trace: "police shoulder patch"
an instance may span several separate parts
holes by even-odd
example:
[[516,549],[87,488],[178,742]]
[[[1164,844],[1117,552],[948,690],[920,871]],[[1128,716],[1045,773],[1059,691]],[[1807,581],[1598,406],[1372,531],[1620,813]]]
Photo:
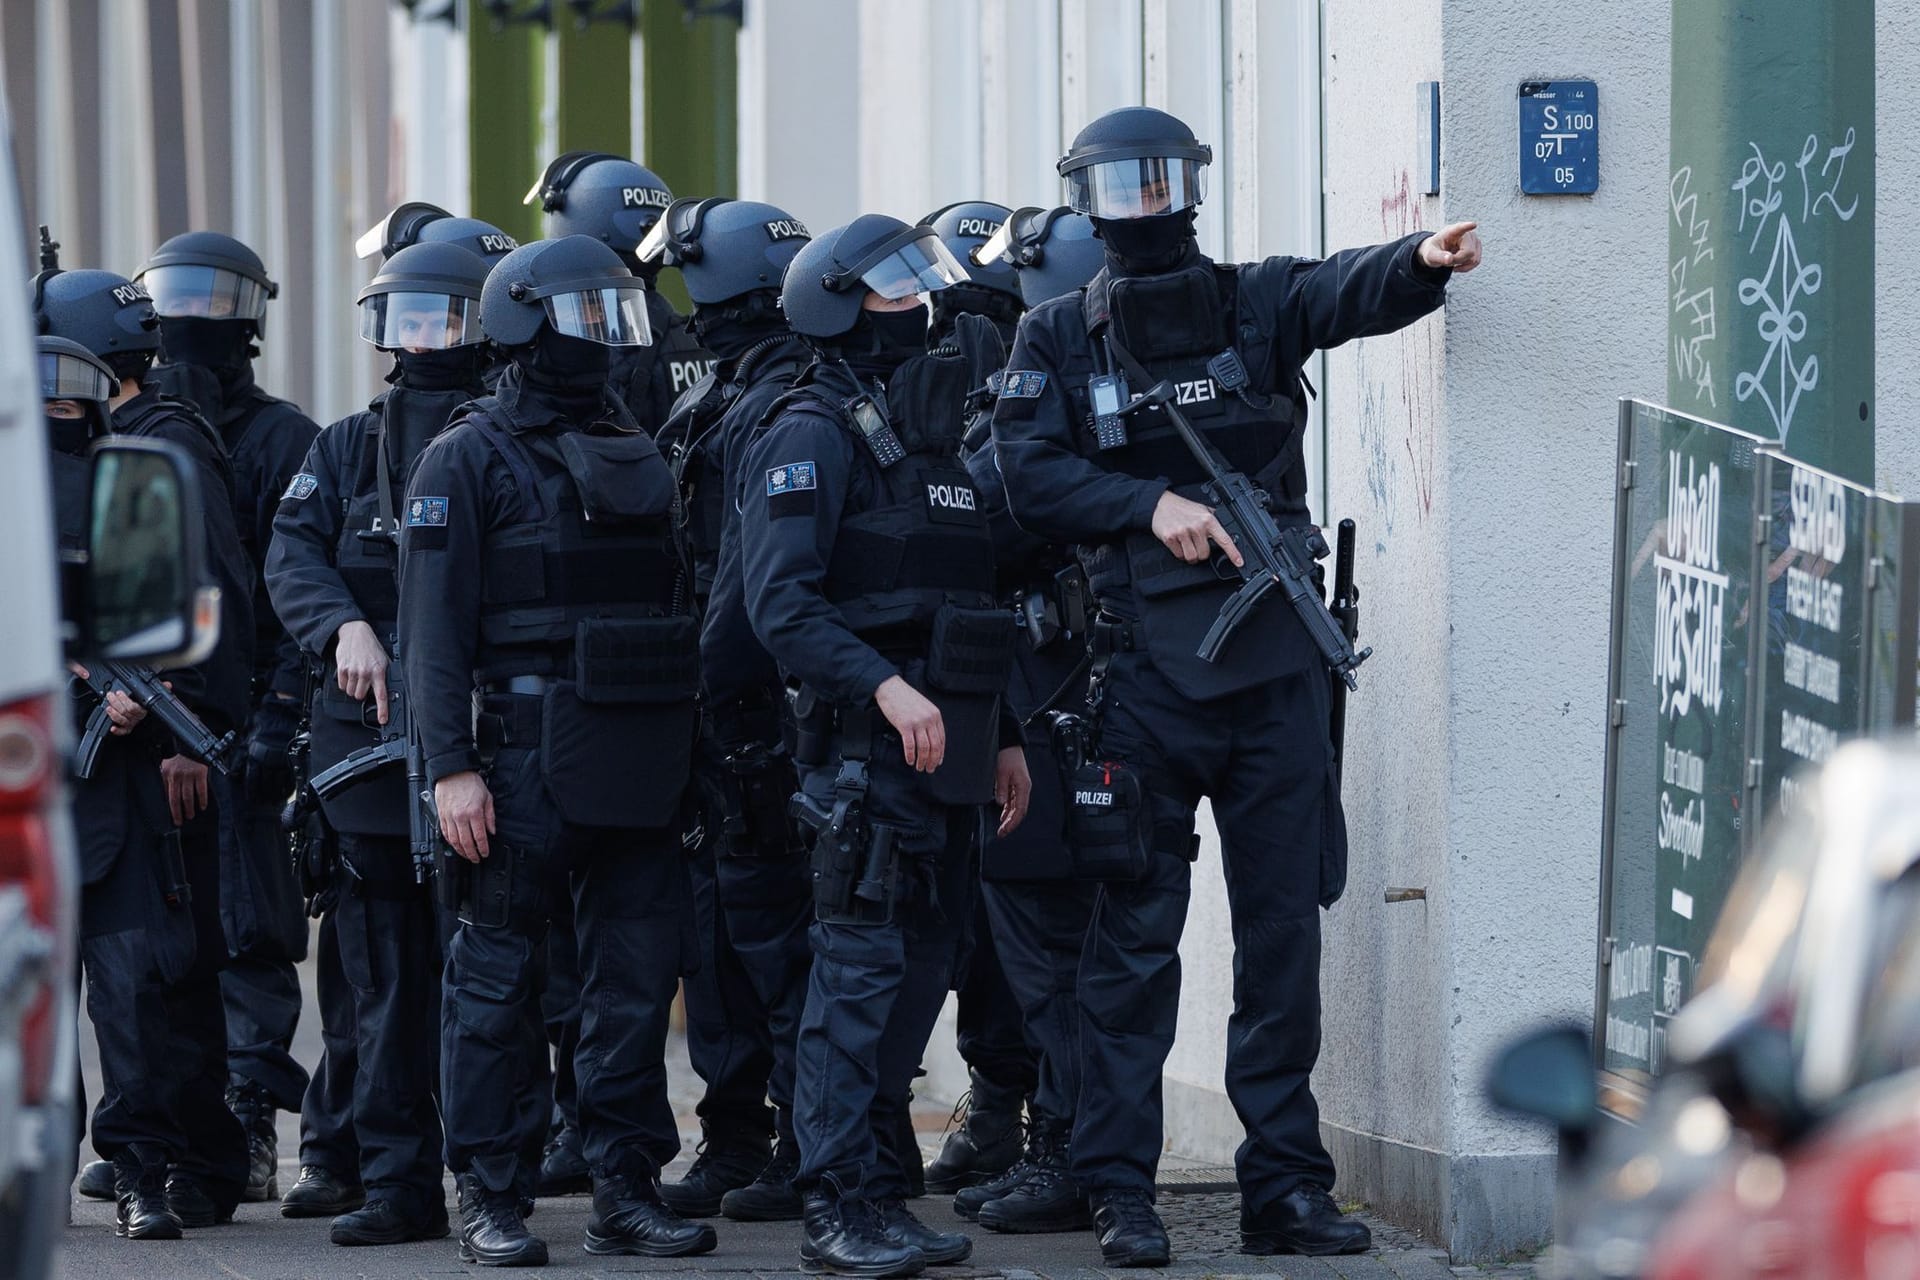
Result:
[[1047,381],[1047,376],[1044,372],[1008,369],[1002,377],[999,393],[1002,398],[1027,399],[1037,399],[1043,394]]
[[310,473],[301,472],[293,476],[281,500],[301,500],[307,498],[317,489],[318,481],[316,476]]
[[791,492],[816,489],[815,463],[810,460],[786,464],[769,469],[767,476],[767,496],[772,497]]
[[448,499],[444,497],[417,497],[409,499],[406,523],[409,528],[446,527],[448,516]]

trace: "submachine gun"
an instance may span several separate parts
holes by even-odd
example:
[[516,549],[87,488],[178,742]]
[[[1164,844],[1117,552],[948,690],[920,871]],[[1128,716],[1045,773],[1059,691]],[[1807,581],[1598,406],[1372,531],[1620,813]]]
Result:
[[[1280,589],[1318,649],[1337,686],[1357,690],[1356,668],[1371,654],[1371,648],[1356,650],[1351,638],[1329,610],[1313,580],[1314,563],[1331,552],[1320,530],[1311,524],[1280,528],[1267,507],[1267,495],[1242,473],[1233,470],[1177,407],[1173,383],[1163,378],[1118,411],[1125,416],[1156,405],[1166,413],[1182,441],[1207,474],[1203,492],[1221,524],[1242,554],[1243,564],[1236,569],[1244,585],[1226,601],[1196,652],[1201,659],[1212,663],[1233,633],[1273,590]],[[1211,371],[1228,391],[1244,385],[1246,374],[1236,358],[1230,364]],[[1116,348],[1131,376],[1147,380],[1146,369]]]
[[[410,691],[402,684],[390,683],[389,718],[387,725],[378,727],[382,740],[360,748],[308,780],[306,789],[318,801],[398,764],[405,768],[409,798],[409,846],[416,884],[424,884],[435,863],[441,837],[426,778],[424,758],[410,712]],[[396,670],[401,660],[397,636],[390,645],[389,673]]]
[[88,718],[75,754],[74,775],[81,780],[92,778],[100,749],[113,727],[106,708],[106,697],[112,691],[123,691],[163,725],[176,738],[184,751],[225,775],[232,773],[241,744],[234,730],[217,735],[148,668],[110,660],[88,660],[85,681],[101,698]]

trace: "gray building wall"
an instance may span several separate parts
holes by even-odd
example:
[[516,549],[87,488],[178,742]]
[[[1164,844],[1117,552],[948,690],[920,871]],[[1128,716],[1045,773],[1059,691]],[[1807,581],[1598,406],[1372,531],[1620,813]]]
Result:
[[[1668,0],[1545,9],[1522,0],[1344,0],[1326,6],[1327,248],[1478,219],[1488,264],[1455,284],[1443,317],[1329,356],[1327,413],[1332,511],[1360,519],[1363,626],[1378,651],[1354,709],[1346,789],[1355,860],[1349,896],[1328,920],[1327,1045],[1318,1083],[1345,1190],[1416,1226],[1466,1260],[1545,1240],[1551,1225],[1552,1137],[1493,1114],[1479,1097],[1486,1061],[1498,1044],[1546,1017],[1586,1018],[1591,1010],[1608,618],[1616,397],[1663,390]],[[1517,87],[1523,79],[1589,77],[1600,84],[1602,179],[1594,197],[1527,198],[1518,194]],[[1413,192],[1415,82],[1442,81],[1442,182],[1438,198]],[[1426,889],[1426,900],[1386,905],[1391,887]]]

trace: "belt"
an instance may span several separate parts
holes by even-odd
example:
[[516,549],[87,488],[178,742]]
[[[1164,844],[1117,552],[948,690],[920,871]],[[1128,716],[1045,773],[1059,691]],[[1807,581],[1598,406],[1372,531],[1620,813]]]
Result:
[[522,675],[484,683],[481,687],[482,697],[507,696],[543,696],[553,682],[548,677],[535,675]]

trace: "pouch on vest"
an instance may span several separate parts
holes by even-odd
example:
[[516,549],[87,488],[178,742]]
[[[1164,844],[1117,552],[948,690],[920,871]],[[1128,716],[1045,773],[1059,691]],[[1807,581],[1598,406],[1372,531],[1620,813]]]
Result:
[[685,702],[696,697],[699,684],[698,624],[688,615],[658,618],[618,619],[588,619],[578,623],[574,655],[577,695],[585,702],[604,705],[644,705]]
[[1181,695],[1197,701],[1214,700],[1247,690],[1318,661],[1317,652],[1277,589],[1234,632],[1215,663],[1199,659],[1197,652],[1223,606],[1243,584],[1236,573],[1231,580],[1223,579],[1211,563],[1189,564],[1178,559],[1149,533],[1132,533],[1125,539],[1129,571],[1137,600],[1145,649],[1158,670]]
[[674,497],[672,475],[652,440],[642,432],[598,436],[576,431],[563,433],[556,438],[561,458],[575,484],[585,519],[591,525],[612,525],[665,517],[671,509]]
[[999,608],[971,609],[949,604],[941,606],[934,616],[926,675],[929,682],[940,690],[962,694],[999,694],[1005,691],[1012,672],[1016,637],[1011,611]]
[[[327,824],[340,833],[368,836],[403,837],[409,835],[409,797],[405,769],[397,763],[319,799]],[[315,775],[345,758],[356,750],[378,744],[382,734],[370,724],[372,703],[351,697],[339,688],[331,664],[316,691],[310,726],[309,768]],[[389,667],[390,678],[398,672],[398,663]]]
[[698,709],[690,697],[678,703],[608,705],[583,701],[574,682],[561,681],[548,688],[543,700],[541,758],[548,790],[563,819],[579,825],[628,828],[665,826],[677,818],[690,767]]
[[931,774],[914,773],[923,793],[938,803],[949,805],[974,805],[991,803],[998,746],[1001,699],[998,694],[954,693],[936,686],[928,677],[926,663],[914,662],[903,673],[907,682],[940,709],[947,747],[941,765]]
[[1214,266],[1207,264],[1161,275],[1108,277],[1107,302],[1114,337],[1138,360],[1151,366],[1155,361],[1196,356],[1211,357],[1234,343],[1233,312],[1223,297]]
[[1075,880],[1134,881],[1145,875],[1152,849],[1152,829],[1146,794],[1137,774],[1124,762],[1093,760],[1062,772],[1067,804],[1067,836],[1072,858],[1071,875]]

